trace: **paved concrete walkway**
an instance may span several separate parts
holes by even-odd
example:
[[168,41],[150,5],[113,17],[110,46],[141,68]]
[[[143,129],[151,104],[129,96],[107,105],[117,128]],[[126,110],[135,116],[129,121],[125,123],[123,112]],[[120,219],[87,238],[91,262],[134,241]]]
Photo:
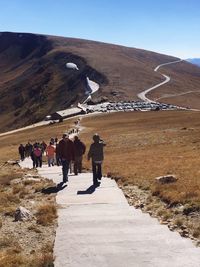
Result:
[[[58,214],[58,226],[56,234],[54,251],[55,257],[55,267],[155,267],[200,267],[200,249],[195,247],[189,239],[182,238],[178,233],[172,232],[164,225],[160,225],[156,219],[152,218],[147,214],[142,213],[141,211],[129,206],[122,192],[113,180],[103,177],[101,186],[94,191],[91,189],[92,177],[92,173],[86,173],[76,176],[70,175],[68,186],[58,192],[56,200],[59,205]],[[62,181],[61,167],[53,167],[49,168],[46,166],[38,170],[42,176],[53,180],[57,184]]]

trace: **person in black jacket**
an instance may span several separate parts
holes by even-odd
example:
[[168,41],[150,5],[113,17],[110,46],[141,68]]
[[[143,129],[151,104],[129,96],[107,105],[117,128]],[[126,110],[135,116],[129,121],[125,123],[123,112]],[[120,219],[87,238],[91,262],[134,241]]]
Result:
[[86,147],[84,143],[77,137],[79,136],[75,136],[74,139],[74,150],[75,154],[74,163],[74,174],[77,175],[82,172],[82,162],[83,154],[85,153]]
[[100,181],[102,177],[102,165],[104,157],[103,147],[106,145],[103,140],[101,140],[98,134],[95,134],[93,137],[94,143],[91,144],[88,154],[88,160],[92,159],[92,163],[93,179],[93,184],[94,186],[98,186],[100,185]]
[[19,154],[22,161],[24,160],[25,156],[25,146],[24,148],[23,144],[19,144],[21,145],[18,147]]

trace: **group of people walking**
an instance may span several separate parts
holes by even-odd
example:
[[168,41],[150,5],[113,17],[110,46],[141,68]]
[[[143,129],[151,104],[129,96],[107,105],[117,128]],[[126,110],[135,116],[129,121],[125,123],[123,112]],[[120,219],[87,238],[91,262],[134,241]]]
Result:
[[[41,143],[36,143],[32,145],[29,141],[24,147],[21,143],[18,150],[22,161],[26,157],[30,156],[33,162],[33,168],[42,167],[42,156],[46,153],[49,168],[55,164],[59,166],[62,165],[63,180],[62,183],[68,182],[68,173],[72,162],[74,169],[74,174],[77,175],[82,172],[82,160],[86,150],[85,144],[80,140],[78,136],[75,136],[73,142],[67,133],[62,135],[62,139],[58,142],[58,138],[51,138],[48,146],[44,141]],[[103,149],[106,144],[100,138],[98,134],[93,135],[93,142],[90,146],[89,151],[87,157],[88,160],[92,159],[93,183],[94,186],[99,186],[102,175],[102,164],[104,156],[103,153]],[[29,149],[25,150],[28,144]]]
[[45,142],[44,141],[40,143],[38,142],[33,143],[35,144],[31,144],[29,141],[26,145],[20,144],[20,147],[19,145],[18,150],[20,157],[22,161],[27,157],[31,157],[31,158],[33,162],[33,168],[38,167],[42,167],[42,155],[44,154],[44,150],[45,152],[47,146]]
[[71,162],[75,163],[74,164],[74,174],[77,175],[77,174],[82,172],[82,159],[85,152],[86,148],[85,144],[76,136],[74,137],[74,141],[70,140],[68,134],[63,134],[62,139],[59,143],[58,146],[59,156],[61,160],[62,167],[63,173],[63,183],[66,183],[68,180],[68,174]]

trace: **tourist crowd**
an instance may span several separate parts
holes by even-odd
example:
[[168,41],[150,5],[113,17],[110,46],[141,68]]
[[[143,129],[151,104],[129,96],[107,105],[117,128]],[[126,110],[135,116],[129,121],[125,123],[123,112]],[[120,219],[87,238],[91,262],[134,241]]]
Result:
[[[82,160],[86,150],[85,144],[80,140],[78,136],[74,136],[73,140],[70,139],[68,134],[63,134],[62,139],[58,142],[58,138],[51,138],[48,145],[44,141],[40,142],[36,142],[32,145],[29,141],[26,145],[20,144],[18,150],[22,161],[27,157],[31,157],[33,164],[33,168],[42,167],[43,160],[43,156],[46,155],[49,168],[50,167],[55,165],[62,166],[63,178],[63,183],[68,182],[68,174],[69,170],[76,175],[82,172]],[[87,156],[88,160],[92,159],[93,183],[95,186],[99,186],[99,181],[102,176],[103,148],[106,144],[100,138],[98,134],[94,134],[93,139],[94,143],[91,144],[89,151]],[[71,169],[73,164],[73,170]]]

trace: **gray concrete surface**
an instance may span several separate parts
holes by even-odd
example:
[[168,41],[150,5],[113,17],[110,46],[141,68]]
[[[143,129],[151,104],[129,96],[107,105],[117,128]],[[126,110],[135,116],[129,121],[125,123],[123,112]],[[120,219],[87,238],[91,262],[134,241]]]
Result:
[[[58,226],[56,234],[54,251],[55,259],[55,267],[151,267],[200,267],[200,249],[194,246],[191,240],[183,238],[177,233],[170,231],[166,225],[160,225],[156,219],[149,216],[134,208],[129,206],[123,194],[114,181],[103,177],[101,186],[92,193],[87,190],[90,186],[92,182],[92,173],[85,173],[77,176],[70,175],[68,186],[58,192],[56,200],[59,205],[58,214]],[[46,166],[38,170],[42,176],[53,180],[57,184],[62,181],[61,167],[53,167],[49,168]]]

